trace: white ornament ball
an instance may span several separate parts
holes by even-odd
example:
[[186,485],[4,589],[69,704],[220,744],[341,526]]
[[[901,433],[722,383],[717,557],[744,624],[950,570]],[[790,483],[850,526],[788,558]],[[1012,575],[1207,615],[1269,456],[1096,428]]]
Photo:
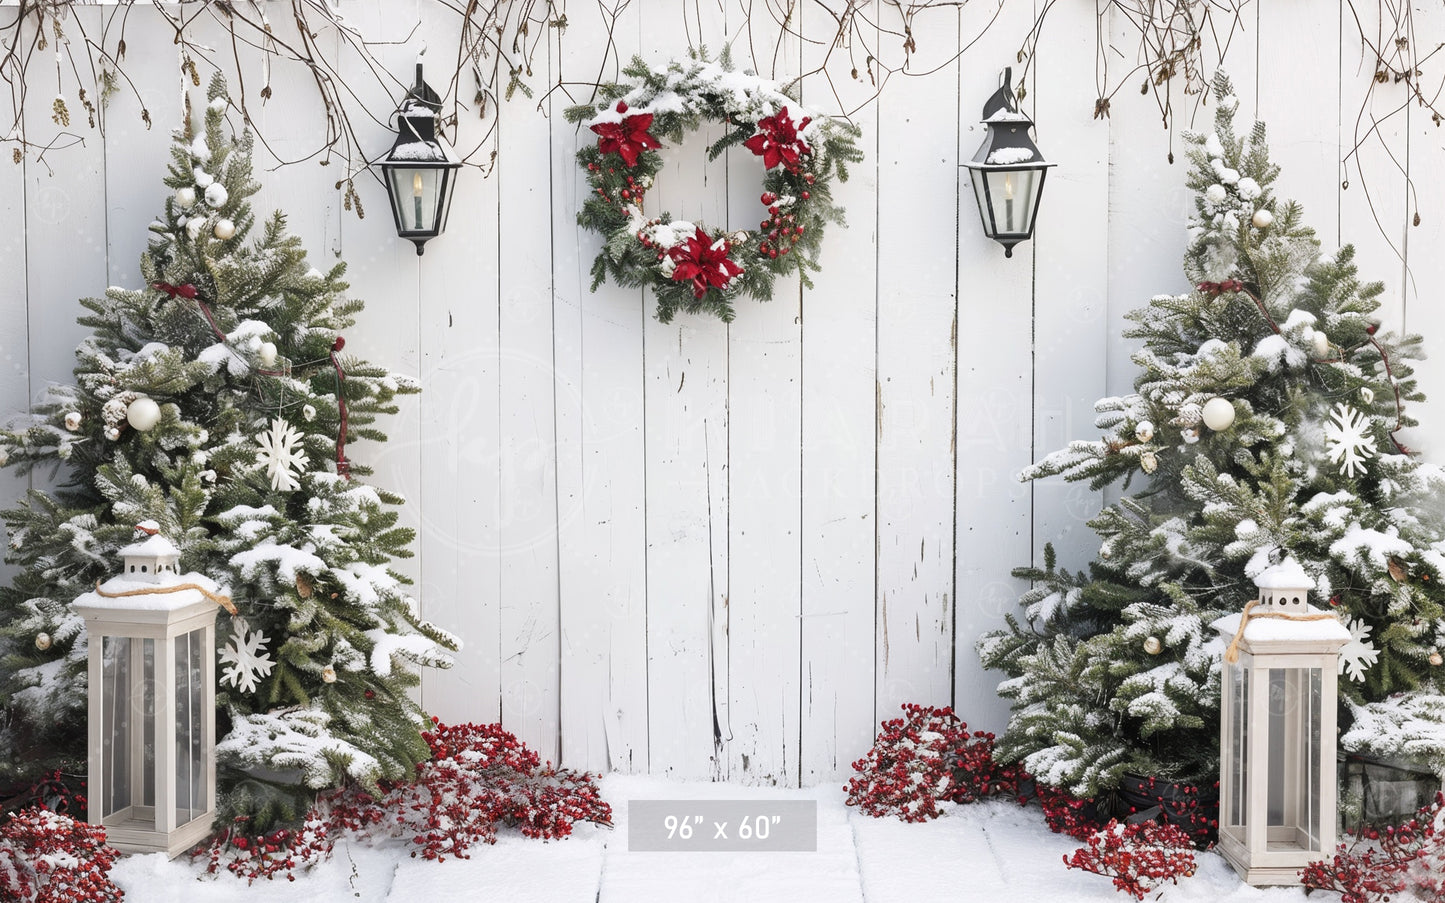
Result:
[[1154,435],[1154,426],[1151,421],[1145,420],[1137,424],[1135,430],[1135,436],[1138,441],[1143,442],[1147,442],[1151,441]]
[[1217,432],[1230,428],[1234,422],[1236,414],[1233,404],[1227,399],[1220,397],[1216,397],[1209,400],[1202,408],[1202,418],[1205,425],[1210,429]]
[[1149,636],[1144,642],[1143,648],[1149,655],[1159,655],[1163,648],[1162,643],[1157,636]]
[[269,368],[274,366],[278,357],[278,350],[275,344],[269,341],[261,343],[258,350],[258,357],[263,366]]
[[117,441],[120,437],[121,434],[119,428],[113,426],[106,429],[104,433],[105,438],[111,441]]
[[227,218],[221,218],[214,226],[213,233],[217,239],[224,240],[228,240],[234,237],[236,233],[236,227],[234,222]]
[[78,430],[82,423],[82,415],[78,412],[72,411],[67,413],[64,418],[64,425],[66,429],[73,432]]
[[1360,399],[1364,404],[1369,405],[1375,400],[1375,394],[1372,389],[1367,386],[1361,388],[1359,393]]
[[127,409],[127,420],[131,427],[142,432],[147,432],[156,426],[161,417],[160,406],[153,400],[146,397],[141,397],[132,402]]
[[218,208],[224,205],[228,199],[228,193],[224,186],[219,183],[213,183],[205,189],[205,198],[208,205],[214,208]]
[[1274,220],[1273,214],[1269,210],[1261,208],[1254,213],[1252,218],[1252,222],[1255,227],[1262,230],[1271,226]]
[[175,193],[175,199],[180,206],[185,209],[189,209],[195,205],[197,198],[196,192],[194,188],[189,186],[185,186],[178,189]]
[[333,667],[327,666],[321,671],[321,679],[328,684],[336,682],[337,678],[337,673]]
[[1317,358],[1327,358],[1330,352],[1330,345],[1328,337],[1323,331],[1316,331],[1312,338],[1313,349]]
[[52,646],[52,638],[48,633],[42,632],[36,635],[34,642],[35,647],[41,651],[46,651]]

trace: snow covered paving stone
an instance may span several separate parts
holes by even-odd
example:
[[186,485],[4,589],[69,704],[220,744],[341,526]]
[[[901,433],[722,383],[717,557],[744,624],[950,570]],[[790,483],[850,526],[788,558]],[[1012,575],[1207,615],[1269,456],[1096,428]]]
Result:
[[[184,856],[170,863],[161,854],[122,856],[111,874],[134,903],[247,903],[251,901],[303,901],[307,903],[747,903],[1040,903],[1133,903],[1105,877],[1066,868],[1062,859],[1081,844],[1048,831],[1038,809],[1001,801],[965,805],[943,804],[941,818],[918,824],[869,817],[845,806],[841,785],[794,790],[724,784],[675,782],[655,777],[608,776],[601,781],[602,796],[614,807],[614,829],[579,823],[569,838],[542,843],[504,828],[496,845],[473,848],[470,859],[439,863],[410,858],[406,844],[393,840],[370,846],[342,841],[329,861],[288,881],[245,883],[228,875],[208,879]],[[627,802],[639,799],[682,800],[816,800],[818,804],[818,852],[774,853],[649,853],[628,851]],[[1196,875],[1147,898],[1165,903],[1307,903],[1299,888],[1256,889],[1243,884],[1219,855],[1200,853]]]
[[[689,903],[862,903],[863,897],[852,833],[841,787],[830,785],[800,790],[720,784],[671,782],[657,778],[610,776],[601,783],[603,795],[613,806],[616,829],[608,839],[599,903],[671,903],[685,899]],[[690,853],[630,852],[627,848],[627,801],[640,799],[747,800],[818,800],[818,852]]]

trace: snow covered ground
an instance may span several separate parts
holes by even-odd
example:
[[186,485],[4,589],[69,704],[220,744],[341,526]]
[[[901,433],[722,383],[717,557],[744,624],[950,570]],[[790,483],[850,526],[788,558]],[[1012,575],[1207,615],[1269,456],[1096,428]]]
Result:
[[[648,777],[608,776],[601,783],[604,798],[613,805],[616,826],[610,830],[582,824],[567,841],[542,843],[505,831],[496,846],[474,848],[471,859],[437,863],[410,858],[399,842],[378,847],[338,845],[334,858],[292,882],[262,882],[250,887],[228,875],[209,879],[185,859],[169,862],[160,854],[122,858],[111,875],[134,903],[230,903],[304,900],[308,903],[591,903],[928,903],[953,899],[1011,903],[1094,901],[1132,903],[1104,877],[1066,869],[1061,859],[1079,845],[1069,838],[1049,833],[1038,810],[1001,802],[962,806],[946,804],[944,817],[921,825],[869,818],[845,806],[841,786],[788,790],[671,781]],[[740,800],[811,799],[818,800],[818,852],[631,852],[627,845],[628,800]],[[1242,884],[1221,857],[1205,852],[1197,875],[1163,891],[1161,901],[1305,903],[1302,889],[1254,889]],[[1328,903],[1335,895],[1315,895]]]

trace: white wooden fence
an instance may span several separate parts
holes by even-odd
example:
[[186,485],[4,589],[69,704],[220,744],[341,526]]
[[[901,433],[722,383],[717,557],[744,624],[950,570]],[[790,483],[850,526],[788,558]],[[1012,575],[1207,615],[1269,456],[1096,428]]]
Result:
[[[559,116],[569,97],[515,98],[484,123],[464,122],[460,146],[496,125],[501,149],[492,173],[463,172],[448,231],[419,258],[393,232],[379,183],[361,182],[366,218],[342,211],[333,171],[308,162],[264,173],[260,206],[282,208],[321,266],[342,258],[367,309],[348,348],[421,378],[424,389],[390,425],[390,444],[355,449],[410,500],[404,518],[421,531],[417,557],[407,563],[427,616],[466,638],[456,669],[426,676],[422,701],[442,719],[500,720],[545,754],[572,766],[792,784],[838,779],[902,702],[952,703],[975,727],[1001,728],[1005,711],[973,654],[973,640],[1014,607],[1021,586],[1009,574],[1054,541],[1066,566],[1083,567],[1094,546],[1085,522],[1101,501],[1081,486],[1014,479],[1036,455],[1092,431],[1092,401],[1129,390],[1134,376],[1122,315],[1155,294],[1185,289],[1179,263],[1190,200],[1153,102],[1125,89],[1106,120],[1093,120],[1095,3],[1054,3],[1028,90],[1041,147],[1054,162],[1036,237],[1009,260],[981,234],[961,163],[980,143],[979,110],[1031,24],[1036,3],[975,0],[950,13],[931,12],[910,69],[932,75],[895,79],[856,115],[868,159],[838,191],[850,223],[829,233],[823,272],[811,290],[785,283],[770,304],[743,303],[733,325],[691,316],[662,326],[640,292],[586,287],[597,238],[574,223],[584,185],[573,159],[582,136]],[[1402,112],[1360,153],[1371,195],[1343,183],[1341,164],[1372,69],[1346,11],[1306,0],[1272,0],[1249,10],[1227,53],[1244,109],[1269,121],[1285,194],[1300,199],[1327,245],[1355,241],[1364,274],[1387,283],[1387,326],[1445,334],[1436,288],[1445,272],[1441,130],[1416,108]],[[155,123],[147,132],[126,95],[114,100],[105,135],[17,167],[0,163],[0,410],[21,409],[48,381],[69,379],[80,297],[136,282],[147,223],[161,210],[168,132],[181,117],[174,48],[150,10],[137,6],[127,26],[128,53]],[[623,2],[609,48],[599,4],[571,3],[565,32],[550,29],[532,83],[571,85],[615,76],[617,55],[658,61],[733,39],[738,58],[785,79],[816,65],[832,27],[816,3],[797,2],[787,38],[757,6],[746,29],[739,0]],[[701,136],[670,154],[652,208],[736,229],[758,219],[759,167],[747,153],[704,165]],[[421,42],[444,48],[456,39],[432,0],[339,0],[349,20],[375,39],[410,38],[378,52],[403,79]],[[259,112],[280,156],[311,150],[320,132],[318,103],[279,70],[277,96]],[[854,107],[873,92],[865,83],[804,81],[804,101],[831,110]],[[1415,39],[1430,47],[1445,35],[1445,11],[1417,3]],[[1430,453],[1445,439],[1440,405],[1423,410],[1415,443]],[[38,133],[49,120],[48,103],[31,103],[26,122]],[[1445,394],[1438,363],[1426,365],[1424,388]],[[1404,90],[1381,90],[1375,113],[1399,106]],[[390,141],[380,124],[368,136],[379,155]],[[5,473],[0,502],[23,489]]]

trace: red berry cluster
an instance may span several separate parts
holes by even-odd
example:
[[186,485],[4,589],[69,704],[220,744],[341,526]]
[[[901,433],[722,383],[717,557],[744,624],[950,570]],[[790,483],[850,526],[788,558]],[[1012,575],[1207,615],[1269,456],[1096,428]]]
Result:
[[1047,826],[1055,833],[1062,833],[1079,840],[1086,840],[1098,832],[1104,825],[1095,817],[1091,801],[1077,798],[1064,791],[1038,784],[1035,788],[1035,794],[1041,805]]
[[1367,826],[1340,845],[1333,859],[1314,862],[1301,871],[1301,881],[1307,889],[1331,890],[1342,894],[1342,903],[1379,903],[1407,891],[1423,903],[1445,903],[1445,793],[1437,793],[1434,803],[1421,809],[1415,817],[1399,827],[1378,828]]
[[1084,870],[1112,878],[1115,888],[1142,900],[1147,893],[1157,889],[1166,881],[1177,883],[1179,877],[1190,877],[1196,872],[1193,841],[1182,829],[1170,824],[1152,821],[1129,824],[1111,820],[1107,825],[1087,838],[1086,845],[1063,859],[1068,868]]
[[338,837],[405,836],[416,846],[411,855],[443,862],[447,857],[468,858],[468,850],[477,843],[496,843],[498,826],[517,827],[524,836],[547,839],[566,837],[577,820],[610,825],[611,811],[590,775],[552,767],[498,725],[437,725],[433,731],[423,734],[431,749],[432,759],[419,765],[415,782],[383,784],[379,799],[358,789],[344,789],[320,798],[300,829],[252,837],[229,831],[195,854],[208,860],[207,873],[215,874],[223,870],[247,879],[284,877],[294,881],[296,870],[328,858]]
[[1211,844],[1217,839],[1219,806],[1217,781],[1212,782],[1212,789],[1206,792],[1197,785],[1164,782],[1152,777],[1141,780],[1126,778],[1124,789],[1129,792],[1123,795],[1129,804],[1128,815],[1137,815],[1142,809],[1170,824],[1181,828],[1192,838],[1196,846],[1202,848]]
[[0,829],[0,899],[17,903],[109,903],[122,900],[125,893],[107,878],[118,852],[105,845],[105,828],[84,823],[41,806],[32,806],[13,814]]
[[[760,222],[760,228],[764,233],[759,249],[759,255],[773,259],[788,254],[805,232],[804,225],[796,223],[795,213],[785,213],[778,203],[779,197],[772,192],[764,192],[760,197],[761,202],[768,207],[769,218]],[[801,199],[807,201],[811,196],[809,192],[804,191],[800,195]]]
[[1019,796],[1019,786],[1024,776],[1017,767],[1000,765],[993,760],[994,735],[982,732],[968,733],[967,724],[956,717],[950,708],[903,704],[905,717],[884,722],[874,747],[852,767],[860,774],[849,781],[847,803],[874,817],[895,816],[904,821],[919,822],[938,817],[938,800],[965,803],[1000,794]]

